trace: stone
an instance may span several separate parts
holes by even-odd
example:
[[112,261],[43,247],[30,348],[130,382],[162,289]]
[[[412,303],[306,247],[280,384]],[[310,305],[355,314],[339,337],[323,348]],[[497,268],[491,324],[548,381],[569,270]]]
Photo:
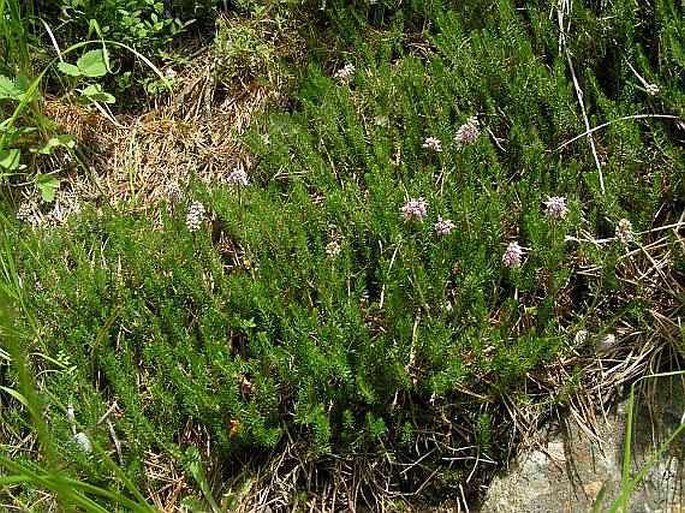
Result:
[[[599,496],[603,493],[603,502],[597,511],[609,511],[612,503],[620,493],[622,464],[625,430],[625,404],[621,404],[614,413],[601,420],[598,434],[602,444],[590,439],[572,420],[566,420],[564,429],[548,429],[541,433],[542,442],[539,446],[520,453],[508,472],[494,479],[480,508],[480,513],[584,513],[592,511]],[[685,444],[685,440],[681,439],[673,444],[663,457],[650,468],[643,481],[631,496],[628,513],[685,513],[685,493],[680,452]],[[678,427],[685,405],[684,394],[669,389],[669,394],[655,394],[648,408],[636,408],[633,462],[633,473],[649,464],[658,446]],[[638,400],[638,406],[646,406]]]

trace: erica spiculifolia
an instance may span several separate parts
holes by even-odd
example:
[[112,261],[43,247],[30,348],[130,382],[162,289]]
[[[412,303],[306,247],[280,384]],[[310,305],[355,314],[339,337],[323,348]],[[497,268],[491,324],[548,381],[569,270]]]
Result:
[[205,218],[206,211],[204,206],[199,202],[193,202],[190,206],[186,218],[186,225],[189,231],[194,232],[198,230],[201,226]]
[[628,244],[634,240],[634,236],[632,224],[628,219],[624,218],[619,221],[615,231],[616,237],[624,244]]
[[235,168],[227,177],[227,181],[230,185],[239,186],[247,186],[249,183],[248,176],[244,169],[240,168]]
[[422,147],[438,153],[442,152],[441,141],[437,138],[433,137],[429,137],[424,140]]
[[341,246],[339,242],[335,240],[331,240],[327,245],[326,244],[325,251],[328,257],[333,258],[340,254],[341,250],[342,250]]
[[455,136],[455,141],[460,145],[466,145],[474,143],[480,135],[480,131],[479,122],[476,116],[472,116],[462,125],[458,129]]
[[333,77],[340,82],[343,83],[349,82],[356,70],[355,66],[349,62],[348,64],[338,70],[334,73]]
[[442,217],[438,217],[438,219],[434,226],[434,230],[438,236],[444,236],[448,235],[452,232],[455,227],[454,223],[449,219],[443,219]]
[[544,203],[546,207],[545,210],[545,214],[550,218],[556,220],[560,220],[565,218],[568,213],[568,209],[566,203],[566,198],[558,196],[548,197]]
[[502,262],[505,267],[512,268],[520,267],[524,253],[523,249],[516,241],[509,243],[502,257]]
[[417,199],[409,199],[400,210],[403,218],[405,222],[414,221],[422,222],[427,214],[427,203],[422,197]]

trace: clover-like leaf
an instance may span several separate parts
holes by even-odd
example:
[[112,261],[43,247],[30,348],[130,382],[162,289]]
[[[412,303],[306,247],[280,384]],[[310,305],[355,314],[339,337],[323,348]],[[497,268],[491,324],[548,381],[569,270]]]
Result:
[[85,88],[82,92],[82,96],[92,101],[97,101],[110,104],[115,103],[116,99],[114,96],[109,93],[105,92],[100,84],[91,84]]
[[35,179],[35,184],[41,195],[42,199],[46,202],[50,202],[54,201],[56,193],[60,186],[60,182],[61,181],[50,175],[42,174],[38,174]]
[[50,138],[42,147],[37,150],[38,153],[46,155],[52,154],[55,148],[59,147],[74,148],[76,143],[73,137],[67,134],[60,135]]
[[60,62],[57,66],[60,71],[66,75],[76,77],[83,76],[80,70],[77,66],[64,62]]
[[3,75],[0,75],[0,99],[4,99],[21,100],[23,96],[26,91],[20,87],[16,80],[13,80]]
[[102,49],[95,50],[92,50],[87,52],[80,57],[77,62],[77,67],[81,74],[87,77],[94,78],[101,77],[107,74],[108,70],[107,61],[108,58],[106,52]]
[[17,170],[20,166],[21,154],[21,150],[14,148],[10,148],[12,149],[0,150],[0,167],[6,170],[11,171]]

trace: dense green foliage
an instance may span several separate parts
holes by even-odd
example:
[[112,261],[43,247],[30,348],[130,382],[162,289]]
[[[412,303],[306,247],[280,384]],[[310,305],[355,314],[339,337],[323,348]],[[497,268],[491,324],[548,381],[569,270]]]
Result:
[[[573,333],[587,328],[597,339],[620,319],[649,330],[642,299],[618,290],[615,267],[627,248],[614,234],[623,217],[640,233],[676,218],[685,206],[682,131],[672,119],[622,120],[594,133],[604,188],[586,137],[563,145],[586,130],[569,66],[573,63],[591,126],[637,114],[683,116],[685,102],[682,7],[670,0],[637,6],[629,0],[574,6],[565,19],[567,55],[548,2],[529,3],[524,9],[504,0],[498,2],[414,3],[402,9],[384,5],[358,9],[329,7],[331,47],[355,51],[327,54],[304,70],[289,113],[273,113],[256,123],[245,141],[258,160],[245,187],[194,186],[180,203],[169,203],[161,215],[127,214],[125,207],[89,208],[61,229],[37,230],[8,221],[3,224],[22,283],[22,306],[37,323],[23,342],[44,402],[49,429],[74,473],[101,485],[112,477],[99,459],[78,452],[66,410],[73,404],[78,424],[99,447],[111,447],[110,430],[97,420],[117,401],[113,425],[124,445],[126,473],[142,481],[142,462],[148,450],[179,456],[193,440],[188,431],[203,433],[218,461],[279,445],[288,434],[313,455],[384,451],[399,454],[413,446],[420,431],[444,422],[458,424],[451,437],[497,457],[498,410],[502,395],[517,396],[529,377],[570,352],[592,353],[593,345],[574,346]],[[112,15],[112,22],[100,21],[116,37],[150,38],[163,47],[172,24],[142,35],[134,25],[153,16],[159,6],[129,7],[140,2],[119,2],[137,16],[130,25],[108,2],[77,2],[88,17]],[[31,430],[16,399],[2,395],[0,436],[19,437]],[[481,134],[471,145],[454,142],[455,133],[476,114]],[[409,198],[425,198],[427,218],[406,220],[400,211]],[[185,216],[194,200],[203,203],[210,219],[191,232]],[[570,212],[561,220],[545,214],[545,202],[551,196],[565,196]],[[525,248],[521,267],[506,268],[501,257],[512,240]],[[439,217],[453,221],[454,231],[441,237],[433,227]],[[3,384],[16,387],[16,370],[4,367]],[[356,67],[345,80],[333,77],[348,61]],[[672,258],[683,269],[683,248],[674,244]],[[424,146],[430,136],[442,141],[439,153]],[[585,243],[584,233],[609,242]],[[595,266],[597,273],[580,275],[577,270]],[[645,83],[658,85],[658,94],[650,95]]]

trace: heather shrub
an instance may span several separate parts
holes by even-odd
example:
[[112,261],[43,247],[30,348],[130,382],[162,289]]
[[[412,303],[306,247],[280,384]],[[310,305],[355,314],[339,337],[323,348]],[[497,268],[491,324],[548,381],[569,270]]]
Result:
[[[378,6],[330,10],[337,48],[347,45],[355,51],[324,62],[314,59],[303,73],[288,112],[274,112],[256,122],[244,142],[256,161],[246,176],[236,174],[225,186],[191,185],[183,201],[164,204],[160,215],[91,208],[60,230],[39,232],[7,222],[4,235],[17,242],[14,251],[22,283],[36,285],[25,297],[25,308],[36,314],[36,335],[26,339],[26,353],[50,356],[31,360],[55,438],[74,448],[72,430],[64,411],[70,403],[87,435],[104,447],[111,445],[109,433],[98,420],[117,402],[112,425],[124,445],[126,472],[140,479],[145,453],[154,450],[179,457],[201,436],[217,461],[230,462],[257,456],[295,439],[302,453],[312,457],[374,453],[401,459],[426,431],[444,430],[448,441],[477,448],[479,454],[502,462],[511,426],[503,422],[503,400],[563,405],[567,395],[526,396],[529,384],[572,355],[593,355],[598,341],[625,322],[637,331],[650,329],[649,303],[639,290],[618,283],[619,266],[651,228],[677,217],[683,206],[683,152],[672,136],[679,129],[671,119],[623,120],[593,134],[602,160],[599,169],[586,138],[565,144],[586,130],[564,49],[559,48],[558,28],[542,4],[520,10],[505,0],[490,5],[468,1],[457,6],[415,2],[405,8],[385,4],[372,31],[366,25]],[[678,7],[667,2],[636,8],[629,1],[600,6],[574,5],[567,45],[579,75],[591,127],[631,114],[682,114],[682,56],[676,43]],[[108,478],[96,460],[70,451],[72,469],[100,483]],[[673,45],[658,58],[642,23],[653,23]],[[16,401],[10,400],[5,421],[25,431]],[[659,86],[656,96],[643,87],[627,62]],[[683,271],[683,253],[671,234],[673,266]],[[417,472],[446,467],[438,451]],[[469,472],[469,462],[450,465],[450,472]],[[628,53],[616,56],[611,48],[617,41]],[[422,40],[409,45],[407,31]],[[590,339],[574,336],[587,329]]]

